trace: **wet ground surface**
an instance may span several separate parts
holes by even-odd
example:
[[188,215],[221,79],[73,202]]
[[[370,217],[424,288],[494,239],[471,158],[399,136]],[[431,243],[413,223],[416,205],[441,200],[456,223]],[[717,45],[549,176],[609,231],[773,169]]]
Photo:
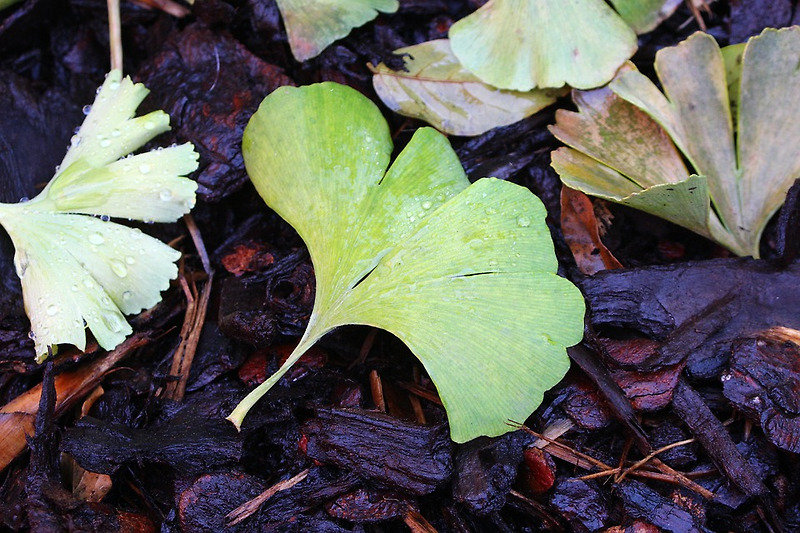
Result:
[[[293,60],[274,0],[232,2],[200,1],[181,19],[135,3],[122,3],[125,70],[152,90],[143,107],[168,111],[174,127],[158,143],[192,141],[200,154],[199,201],[193,214],[216,274],[211,282],[183,223],[144,228],[185,251],[180,273],[194,304],[176,282],[157,307],[132,320],[137,336],[110,355],[90,347],[84,355],[67,349],[51,365],[35,365],[9,240],[0,236],[0,439],[20,447],[5,446],[6,465],[0,474],[0,525],[12,531],[312,531],[316,532],[529,531],[799,531],[800,367],[796,330],[800,328],[800,267],[797,262],[800,185],[764,235],[762,261],[734,258],[699,237],[647,215],[598,201],[574,200],[575,219],[562,227],[560,182],[549,166],[551,110],[474,138],[450,138],[471,179],[492,175],[527,186],[545,201],[562,273],[581,287],[590,310],[585,343],[571,350],[573,368],[519,432],[456,446],[449,440],[445,414],[419,362],[391,334],[350,326],[329,334],[252,410],[239,434],[223,419],[246,392],[277,369],[303,331],[314,301],[314,271],[302,241],[286,223],[266,208],[247,180],[240,151],[242,130],[263,97],[277,87],[330,80],[354,86],[382,106],[399,150],[421,123],[392,114],[376,99],[366,62],[396,64],[392,49],[445,36],[450,25],[479,6],[480,0],[401,0],[398,13],[380,16],[303,65]],[[107,68],[106,6],[95,0],[28,0],[0,14],[0,201],[33,196],[48,181]],[[717,2],[704,21],[722,44],[740,42],[767,26],[785,26],[800,17],[791,0],[748,1]],[[187,309],[200,302],[208,307],[183,395],[176,393],[171,371]],[[642,37],[635,61],[646,73],[658,48],[675,44],[699,28],[688,8],[682,7],[657,30]],[[586,254],[573,256],[567,244],[585,223],[587,207],[605,223],[603,241],[618,263],[595,251],[590,239]]]

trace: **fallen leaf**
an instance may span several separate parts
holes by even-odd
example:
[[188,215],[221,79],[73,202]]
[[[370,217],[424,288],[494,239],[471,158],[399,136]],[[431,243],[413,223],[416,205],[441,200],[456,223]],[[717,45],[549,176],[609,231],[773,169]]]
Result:
[[266,98],[246,129],[243,143],[245,162],[252,181],[269,206],[294,226],[309,248],[317,279],[315,306],[306,331],[296,350],[275,374],[245,398],[228,418],[238,426],[247,411],[319,337],[341,325],[361,323],[393,332],[423,362],[448,413],[452,438],[460,443],[480,435],[497,435],[510,431],[507,419],[523,420],[539,405],[544,391],[560,380],[569,366],[564,347],[580,341],[583,328],[583,298],[572,284],[555,274],[557,264],[542,204],[528,189],[495,179],[483,179],[470,186],[457,158],[445,137],[431,128],[420,129],[387,171],[392,145],[387,124],[376,107],[355,90],[331,82],[299,88],[280,88]]
[[607,269],[622,268],[621,264],[608,249],[601,240],[598,222],[595,216],[591,200],[584,194],[564,186],[561,190],[561,216],[560,223],[562,232],[580,271],[585,274],[590,275]]
[[559,88],[566,84],[576,88],[587,89],[600,86],[611,80],[617,70],[638,49],[635,32],[602,0],[574,0],[567,2],[560,0],[490,0],[476,12],[452,25],[449,34],[453,51],[460,62],[483,81],[498,88],[526,91],[536,88]]
[[[573,95],[580,113],[559,110],[553,133],[570,147],[554,151],[551,163],[566,184],[581,191],[640,209],[685,227],[719,243],[739,255],[758,257],[760,237],[767,223],[785,199],[787,190],[800,174],[800,154],[792,148],[800,136],[800,108],[794,104],[800,97],[800,74],[795,67],[800,59],[800,26],[778,30],[769,29],[744,44],[720,49],[712,36],[698,32],[679,45],[658,51],[655,64],[664,92],[634,68],[623,68],[608,87],[586,93],[575,91]],[[691,176],[682,160],[684,156],[694,170]]]
[[503,126],[516,122],[539,111],[555,102],[556,98],[567,92],[562,90],[534,90],[526,92],[501,90],[486,84],[463,67],[452,53],[448,39],[440,39],[395,50],[395,54],[404,55],[405,70],[392,70],[382,63],[373,68],[373,84],[378,95],[388,107],[399,114],[426,121],[444,133],[466,136],[478,135],[496,127]]

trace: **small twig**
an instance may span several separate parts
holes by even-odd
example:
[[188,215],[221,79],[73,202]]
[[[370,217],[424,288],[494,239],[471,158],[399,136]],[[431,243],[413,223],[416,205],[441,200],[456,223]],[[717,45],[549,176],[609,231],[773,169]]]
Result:
[[637,470],[659,454],[674,448],[695,442],[695,439],[692,438],[681,441],[674,442],[654,451],[650,454],[642,459],[636,462],[625,470],[619,477],[618,481],[622,481],[628,473]]
[[382,412],[386,412],[386,406],[381,379],[376,370],[371,370],[369,376],[371,391],[375,408]]
[[229,513],[225,518],[229,527],[237,524],[253,514],[262,504],[277,493],[292,487],[305,479],[309,473],[309,469],[306,469],[301,472],[290,479],[281,481],[275,484],[254,498],[246,502]]
[[123,53],[121,35],[121,28],[120,5],[119,0],[107,0],[109,34],[110,60],[111,70],[118,70],[122,71],[123,65]]
[[[134,0],[134,2],[147,8],[158,9],[177,18],[182,18],[190,14],[191,12],[188,8],[172,0]],[[194,2],[190,1],[188,3],[192,4]]]
[[207,251],[201,234],[191,214],[187,213],[183,218],[194,244],[206,274],[211,275],[213,271]]
[[198,298],[194,282],[190,288],[185,277],[181,276],[180,281],[187,300],[187,304],[184,321],[180,335],[181,340],[173,355],[172,365],[170,371],[170,376],[176,379],[167,383],[163,395],[176,401],[181,401],[184,396],[193,359],[195,355],[203,327],[210,298],[214,275],[202,236],[191,214],[185,214],[184,220],[207,276],[206,282]]
[[[545,440],[554,446],[554,450],[549,447],[544,448],[552,455],[584,469],[598,468],[602,471],[583,477],[587,479],[614,475],[620,472],[620,467],[612,467],[588,455],[578,451],[571,447],[532,430],[521,424],[514,423],[516,428],[521,429],[538,438]],[[687,478],[687,477],[664,464],[659,459],[651,458],[654,464],[662,473],[640,470],[632,471],[631,474],[641,477],[659,480],[683,486],[700,494],[704,497],[709,499],[713,498],[713,493]],[[572,457],[558,452],[559,449],[568,452]],[[579,459],[574,461],[573,457]]]
[[417,384],[405,382],[398,382],[397,384],[409,392],[419,397],[427,400],[438,405],[442,405],[441,399],[439,398],[437,393]]
[[[706,31],[707,29],[705,22],[702,17],[700,10],[695,4],[695,0],[685,0],[685,2],[690,11],[697,22],[702,31]],[[702,4],[705,10],[708,11],[710,10],[703,0]]]
[[432,524],[431,524],[417,511],[413,509],[409,509],[403,516],[403,520],[412,533],[437,533],[437,531]]
[[359,352],[359,356],[348,366],[347,370],[352,370],[356,366],[363,364],[366,360],[373,345],[378,331],[376,328],[372,328],[368,333],[365,338],[362,344],[361,348]]
[[196,289],[190,291],[184,277],[180,277],[187,299],[187,306],[186,313],[180,336],[181,340],[173,355],[172,364],[169,375],[176,379],[167,383],[163,396],[179,402],[184,396],[193,359],[195,355],[204,323],[210,297],[213,280],[213,271],[206,281],[200,296],[196,298]]

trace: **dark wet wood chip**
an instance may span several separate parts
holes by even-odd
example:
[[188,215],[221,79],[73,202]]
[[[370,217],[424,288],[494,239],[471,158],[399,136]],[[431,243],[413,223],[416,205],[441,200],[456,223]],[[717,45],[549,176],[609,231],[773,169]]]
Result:
[[526,435],[521,432],[514,432],[495,439],[483,438],[475,439],[459,447],[455,457],[455,475],[453,491],[454,499],[463,504],[472,512],[480,516],[499,510],[504,504],[508,493],[516,477],[518,468],[523,458],[523,448]]
[[609,518],[609,511],[608,504],[598,488],[597,484],[592,481],[584,481],[564,476],[557,481],[550,499],[550,505],[557,512],[569,523],[575,533],[589,533],[600,529],[605,526]]
[[749,497],[760,497],[766,495],[768,491],[757,474],[737,449],[727,430],[706,405],[700,395],[683,380],[680,380],[673,398],[673,407],[678,415],[687,425],[696,439],[700,442],[715,464],[727,477]]
[[406,496],[396,492],[362,487],[354,491],[340,496],[326,504],[325,508],[328,514],[336,518],[358,523],[379,522],[403,516],[412,505],[412,501]]
[[152,91],[153,97],[171,117],[176,141],[192,141],[200,156],[200,169],[193,175],[199,184],[198,195],[208,201],[218,201],[238,190],[247,180],[241,152],[241,138],[245,126],[264,96],[281,86],[293,84],[280,68],[263,61],[248,51],[246,47],[224,32],[214,32],[200,24],[194,24],[181,31],[173,32],[158,55],[147,63],[136,76]]
[[333,464],[367,478],[417,494],[428,494],[448,480],[453,469],[452,446],[446,427],[442,426],[422,426],[397,419],[381,413],[354,409],[339,409],[317,408],[316,417],[304,425],[302,430],[307,439],[307,453],[309,457],[323,463]]
[[242,448],[242,438],[230,424],[217,415],[210,418],[200,415],[191,406],[178,411],[175,416],[159,425],[138,429],[107,422],[90,417],[85,417],[65,433],[62,449],[74,457],[83,468],[94,472],[110,474],[127,462],[166,464],[185,474],[205,471],[215,466],[233,463],[241,458]]
[[765,339],[744,339],[734,344],[729,371],[722,376],[724,395],[746,413],[759,421],[765,434],[775,445],[794,453],[800,453],[800,346],[789,342],[783,343]]
[[601,392],[608,402],[609,408],[615,418],[621,422],[641,453],[648,455],[652,450],[645,433],[638,421],[637,415],[630,402],[621,389],[611,376],[608,370],[597,355],[582,345],[578,345],[566,350],[570,357],[598,387]]
[[[784,204],[781,210],[777,228],[778,236],[776,248],[780,263],[785,266],[795,261],[800,253],[800,179],[797,179],[789,190]],[[798,16],[800,16],[800,9],[797,9]]]
[[749,37],[757,35],[765,28],[770,27],[779,28],[790,24],[793,11],[793,4],[791,0],[730,0],[730,44],[745,42]]
[[263,482],[254,476],[238,473],[225,472],[202,475],[180,494],[177,506],[179,527],[182,533],[197,533],[213,531],[223,531],[232,533],[249,531],[251,526],[248,522],[228,528],[225,518],[228,512],[249,499],[254,497],[264,490],[265,486]]
[[595,328],[620,327],[640,331],[648,336],[661,339],[703,311],[712,302],[718,301],[732,292],[735,300],[731,304],[740,310],[715,333],[689,355],[686,368],[690,377],[717,378],[726,365],[731,343],[735,340],[775,326],[784,326],[800,330],[800,315],[796,311],[800,306],[800,263],[794,263],[782,270],[772,263],[745,258],[723,259],[601,272],[581,282],[590,310],[591,321]]
[[697,519],[688,511],[642,483],[630,480],[616,485],[616,493],[622,501],[624,510],[627,515],[638,520],[644,520],[666,532],[677,533],[690,533],[711,532],[699,523]]

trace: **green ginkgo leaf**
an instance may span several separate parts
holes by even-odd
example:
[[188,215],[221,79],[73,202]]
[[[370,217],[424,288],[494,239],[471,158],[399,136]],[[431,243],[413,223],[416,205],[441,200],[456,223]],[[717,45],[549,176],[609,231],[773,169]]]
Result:
[[452,50],[461,63],[483,81],[498,88],[525,91],[535,88],[558,88],[566,84],[576,88],[588,89],[603,85],[613,77],[616,71],[637,49],[637,35],[604,0],[491,0],[473,14],[453,24],[449,33]]
[[318,55],[328,46],[338,39],[347,36],[352,29],[359,27],[375,18],[379,12],[392,13],[398,9],[398,0],[276,0],[285,25],[291,50],[297,61],[304,61]]
[[555,102],[558,97],[567,93],[562,89],[535,90],[526,92],[501,90],[481,82],[476,76],[464,69],[452,53],[447,39],[441,39],[399,49],[393,53],[405,55],[405,70],[391,70],[382,63],[373,69],[373,84],[378,95],[389,108],[403,115],[425,120],[443,132],[455,135],[478,135],[493,128],[513,123],[533,114]]
[[559,381],[570,365],[564,349],[582,338],[584,305],[578,289],[555,273],[557,265],[542,203],[524,187],[493,179],[483,179],[470,186],[458,159],[444,136],[430,128],[419,129],[388,170],[392,144],[389,129],[376,106],[355,90],[331,82],[299,88],[283,87],[268,95],[244,131],[243,152],[248,174],[265,202],[296,229],[309,248],[317,281],[316,299],[307,330],[293,353],[278,371],[244,399],[228,418],[238,427],[253,404],[324,334],[343,324],[364,324],[388,330],[401,339],[424,364],[448,413],[452,438],[459,443],[481,435],[498,435],[510,430],[507,419],[523,420],[539,405],[544,391]]
[[128,155],[159,134],[169,129],[169,117],[160,110],[135,118],[135,110],[149,91],[141,84],[137,84],[113,70],[107,77],[85,119],[51,181],[36,198],[16,204],[0,204],[0,224],[6,229],[15,246],[15,265],[22,284],[24,305],[31,322],[31,332],[38,361],[43,360],[49,347],[67,343],[85,349],[87,325],[103,348],[112,349],[132,331],[124,316],[154,306],[177,273],[175,262],[180,256],[179,252],[138,230],[108,221],[110,217],[162,222],[173,221],[189,211],[195,203],[196,183],[182,176],[196,170],[198,156],[189,143],[134,155]]
[[[570,187],[641,209],[691,229],[723,245],[737,254],[758,257],[760,237],[769,219],[781,205],[790,186],[800,175],[800,152],[795,148],[800,139],[800,78],[800,26],[777,30],[769,29],[745,43],[721,50],[712,36],[698,32],[679,45],[658,51],[655,65],[664,93],[644,75],[632,68],[623,69],[607,88],[573,93],[580,112],[559,111],[553,133],[570,147],[553,152],[553,166]],[[684,156],[693,169],[691,173],[683,163]]]

